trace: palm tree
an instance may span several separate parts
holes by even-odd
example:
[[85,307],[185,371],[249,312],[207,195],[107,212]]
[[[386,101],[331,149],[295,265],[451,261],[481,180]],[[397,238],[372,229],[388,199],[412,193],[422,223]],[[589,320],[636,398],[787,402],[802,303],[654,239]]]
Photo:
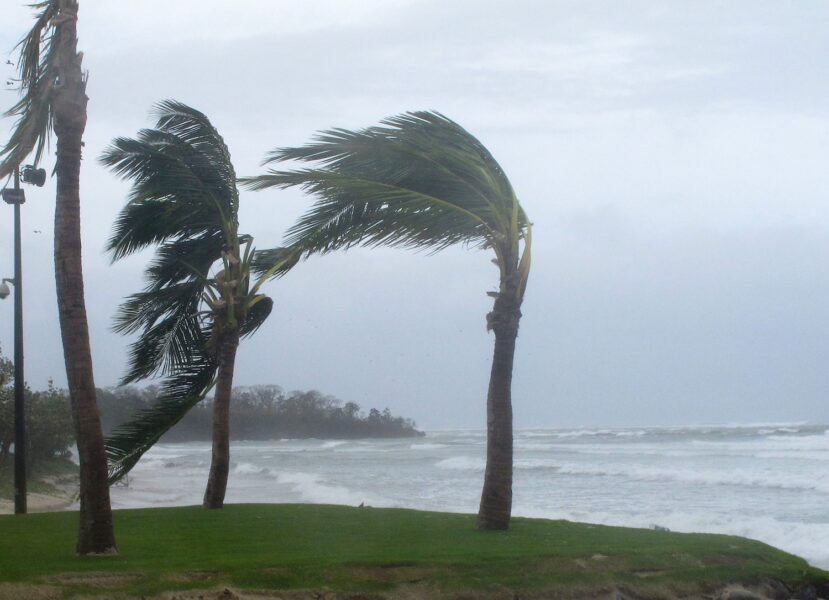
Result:
[[107,464],[95,391],[84,294],[81,253],[79,172],[87,114],[86,77],[81,68],[82,54],[77,52],[77,26],[78,4],[77,0],[48,0],[32,5],[39,11],[34,26],[20,43],[19,70],[22,97],[5,115],[19,117],[9,140],[1,152],[0,177],[5,177],[33,152],[35,165],[41,160],[52,130],[57,138],[55,171],[57,182],[54,239],[55,274],[60,325],[80,466],[80,523],[77,550],[79,554],[113,553],[116,549],[107,477]]
[[[179,102],[168,100],[157,105],[157,128],[141,130],[136,139],[116,138],[100,159],[121,177],[134,181],[131,193],[115,224],[108,248],[114,262],[152,245],[157,248],[154,261],[146,268],[146,288],[124,300],[116,320],[115,331],[142,334],[131,348],[128,371],[121,383],[126,384],[158,374],[166,376],[157,404],[116,430],[107,441],[111,480],[122,478],[151,446],[214,387],[212,460],[204,501],[204,508],[222,508],[229,471],[229,407],[236,355],[240,339],[256,330],[270,314],[273,300],[257,292],[264,281],[250,282],[255,255],[250,236],[238,234],[239,197],[229,151],[220,135],[204,114]],[[293,265],[289,260],[263,270],[268,277]],[[281,259],[280,248],[269,252],[268,257]],[[211,277],[210,270],[215,264],[219,268]]]
[[413,112],[386,119],[380,125],[357,131],[335,129],[319,133],[312,142],[302,147],[278,149],[268,155],[265,165],[291,160],[314,164],[310,167],[286,171],[269,170],[267,174],[245,180],[245,184],[253,189],[300,187],[318,199],[288,232],[287,245],[302,256],[359,245],[374,246],[383,245],[440,250],[457,243],[493,250],[500,273],[500,290],[489,294],[495,298],[493,310],[487,315],[487,328],[495,333],[495,345],[487,399],[487,465],[477,524],[481,529],[506,529],[509,525],[512,497],[512,455],[513,449],[511,384],[515,344],[530,266],[531,226],[503,170],[488,151],[474,136],[446,117],[436,112]]

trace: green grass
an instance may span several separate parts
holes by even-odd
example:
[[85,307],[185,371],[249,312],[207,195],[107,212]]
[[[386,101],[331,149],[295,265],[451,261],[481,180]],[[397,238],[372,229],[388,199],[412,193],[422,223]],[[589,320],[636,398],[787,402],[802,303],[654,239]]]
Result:
[[730,536],[661,532],[556,521],[516,518],[509,532],[476,532],[473,516],[394,509],[358,508],[322,505],[232,505],[215,512],[192,507],[116,511],[114,516],[120,555],[113,557],[78,557],[73,554],[78,513],[58,513],[0,516],[0,582],[60,585],[67,597],[105,588],[108,594],[150,595],[165,590],[230,586],[249,589],[329,588],[339,590],[383,590],[414,583],[443,590],[512,588],[521,589],[572,586],[626,585],[636,587],[667,586],[679,589],[711,589],[729,582],[754,583],[771,577],[791,584],[826,580],[827,574],[809,567],[805,561],[758,542]]

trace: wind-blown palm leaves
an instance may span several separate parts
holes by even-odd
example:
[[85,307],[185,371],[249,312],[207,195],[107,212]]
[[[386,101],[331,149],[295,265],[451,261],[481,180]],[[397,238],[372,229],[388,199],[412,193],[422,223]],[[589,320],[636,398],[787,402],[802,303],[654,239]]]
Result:
[[41,160],[53,131],[57,139],[55,170],[57,188],[55,210],[54,249],[56,285],[60,326],[80,465],[80,527],[76,549],[79,554],[98,554],[115,552],[115,546],[102,431],[97,407],[85,305],[81,255],[79,175],[84,133],[87,117],[86,75],[82,69],[82,54],[77,51],[78,0],[47,0],[31,5],[37,12],[34,25],[20,43],[18,63],[20,98],[4,115],[17,118],[8,142],[0,152],[0,178],[5,177],[31,155],[35,164]]
[[[214,387],[214,449],[204,506],[214,508],[222,507],[229,463],[228,438],[228,406],[238,339],[254,332],[269,315],[273,301],[258,291],[263,281],[250,284],[251,267],[255,256],[251,237],[238,234],[238,194],[235,174],[225,142],[204,114],[179,102],[165,101],[156,106],[157,128],[141,130],[136,139],[116,138],[100,159],[118,175],[133,182],[128,201],[118,217],[107,248],[115,261],[151,246],[157,247],[153,262],[147,268],[145,290],[128,297],[119,310],[114,330],[128,334],[141,333],[131,347],[125,384],[159,374],[165,377],[157,404],[117,429],[106,441],[112,482],[124,476],[148,449]],[[285,258],[277,248],[258,260]],[[209,273],[215,264],[220,266],[215,274]]]
[[504,172],[486,148],[458,124],[435,112],[413,112],[386,119],[380,125],[357,131],[335,129],[319,133],[312,142],[302,147],[278,149],[268,155],[265,165],[294,160],[313,166],[283,171],[272,169],[263,175],[244,180],[251,189],[300,187],[317,198],[313,205],[288,232],[286,245],[296,254],[306,256],[359,245],[376,246],[383,245],[440,250],[456,243],[493,250],[500,270],[500,287],[486,326],[495,333],[495,347],[488,396],[488,429],[487,466],[477,526],[489,529],[507,529],[511,510],[512,488],[512,431],[511,376],[520,311],[530,269],[531,226]]
[[56,36],[51,23],[59,11],[58,2],[42,2],[31,5],[38,11],[35,20],[35,24],[26,36],[17,44],[20,50],[18,67],[21,94],[20,98],[3,116],[18,118],[7,145],[0,152],[3,159],[0,163],[0,177],[6,177],[34,152],[33,161],[36,164],[40,162],[52,128],[52,108],[53,90],[58,78],[56,57],[58,45],[53,42]]

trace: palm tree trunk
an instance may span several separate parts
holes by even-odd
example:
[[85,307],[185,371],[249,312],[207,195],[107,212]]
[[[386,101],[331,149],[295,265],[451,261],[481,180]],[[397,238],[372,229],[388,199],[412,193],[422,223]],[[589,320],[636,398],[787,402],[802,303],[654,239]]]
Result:
[[86,106],[85,81],[81,68],[81,57],[76,50],[76,26],[77,4],[74,0],[60,0],[60,16],[62,20],[55,33],[58,49],[59,80],[52,103],[57,147],[56,171],[57,189],[54,237],[55,274],[60,325],[70,397],[80,463],[80,522],[77,554],[115,553],[116,549],[107,476],[107,462],[101,425],[96,399],[84,293],[81,252],[79,178],[83,132],[86,124]]
[[495,530],[508,530],[511,515],[513,468],[513,443],[511,386],[515,346],[521,314],[520,302],[516,300],[514,286],[507,286],[506,290],[497,296],[493,310],[488,316],[488,327],[494,331],[495,342],[487,402],[487,457],[484,483],[476,525],[478,529]]
[[236,328],[222,335],[222,339],[218,345],[218,373],[213,408],[213,434],[212,457],[208,481],[202,506],[207,509],[217,509],[222,508],[226,491],[230,462],[229,451],[229,410],[236,355],[239,343],[239,330]]

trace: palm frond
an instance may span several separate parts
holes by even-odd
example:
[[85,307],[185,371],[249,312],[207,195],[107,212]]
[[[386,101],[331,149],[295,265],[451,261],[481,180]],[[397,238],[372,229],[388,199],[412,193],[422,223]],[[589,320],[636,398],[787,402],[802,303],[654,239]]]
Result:
[[257,277],[269,279],[281,277],[296,265],[301,257],[301,253],[293,249],[285,247],[271,248],[273,249],[257,250],[254,254],[251,261],[251,270]]
[[159,129],[142,129],[136,138],[116,138],[100,157],[100,161],[120,176],[133,182],[127,205],[121,210],[107,248],[113,259],[117,260],[144,248],[174,238],[208,237],[224,233],[226,243],[231,243],[230,234],[237,228],[238,194],[229,153],[221,137],[205,116],[193,109],[191,115],[185,112],[186,105],[169,101],[159,105]]
[[298,187],[318,198],[316,202],[287,233],[286,243],[304,254],[323,253],[356,245],[387,245],[440,250],[456,243],[463,243],[476,247],[502,246],[510,242],[515,212],[521,230],[527,223],[524,213],[518,209],[513,190],[503,170],[482,144],[458,124],[439,113],[420,111],[388,118],[379,125],[358,131],[334,129],[320,133],[307,146],[278,149],[268,155],[265,164],[286,161],[315,163],[316,167],[283,171],[272,169],[263,175],[241,180],[245,186],[254,189]]
[[214,383],[216,368],[215,360],[208,354],[203,353],[191,357],[191,361],[187,368],[170,377],[162,384],[161,393],[152,407],[140,412],[129,421],[117,427],[105,441],[105,447],[109,464],[109,484],[114,483],[126,475],[140,459],[164,434],[184,417],[189,410],[204,398]]
[[225,233],[225,213],[223,203],[182,158],[171,151],[171,147],[163,148],[153,147],[148,135],[138,140],[117,139],[101,160],[119,174],[135,180],[126,205],[119,214],[107,247],[114,262],[148,246],[164,242],[172,238],[205,237]]
[[236,187],[236,175],[229,150],[222,137],[204,114],[195,109],[175,100],[166,100],[157,104],[154,111],[158,118],[157,128],[173,135],[185,142],[209,159],[211,170],[202,175],[217,186],[221,185],[232,203],[230,214],[238,213],[238,191]]
[[327,252],[356,245],[388,245],[414,248],[427,247],[438,250],[459,242],[464,242],[474,246],[485,246],[495,233],[487,223],[477,215],[428,192],[370,179],[324,170],[306,169],[286,172],[273,171],[266,176],[268,185],[283,188],[298,186],[317,197],[317,202],[286,233],[286,244],[293,248],[301,248],[306,254]]
[[202,327],[202,320],[199,314],[195,312],[193,305],[182,304],[181,306],[172,307],[168,314],[157,322],[144,328],[138,340],[131,344],[128,355],[128,369],[121,382],[122,386],[157,374],[166,375],[175,372],[189,364],[192,349],[205,347],[207,337]]
[[52,125],[51,96],[56,77],[55,46],[52,42],[54,32],[51,28],[51,23],[58,10],[56,2],[48,1],[31,5],[38,11],[34,26],[19,43],[18,72],[20,79],[20,99],[3,115],[9,117],[17,117],[8,142],[0,152],[0,178],[5,177],[34,152],[33,163],[38,164],[48,143]]
[[241,337],[248,337],[257,331],[263,324],[272,311],[273,305],[273,301],[270,297],[263,295],[257,295],[252,301],[250,305],[244,321],[240,326],[240,331]]
[[212,234],[208,236],[201,236],[191,239],[177,240],[173,243],[164,244],[159,247],[152,261],[147,268],[146,277],[148,284],[148,290],[159,290],[165,287],[186,281],[195,280],[204,284],[212,265],[221,258],[221,252],[224,245],[224,241],[221,235]]

